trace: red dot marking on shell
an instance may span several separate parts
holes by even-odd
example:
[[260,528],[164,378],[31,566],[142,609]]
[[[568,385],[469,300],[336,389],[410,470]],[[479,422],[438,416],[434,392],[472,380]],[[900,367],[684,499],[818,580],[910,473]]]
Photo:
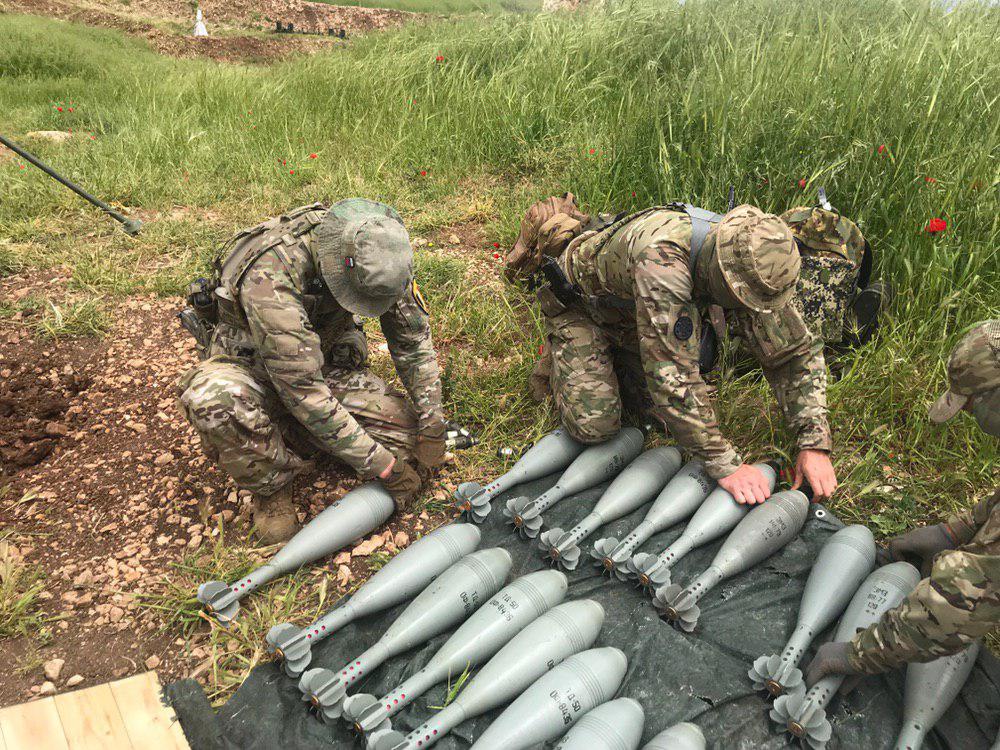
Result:
[[313,631],[316,635],[318,635],[320,631],[317,629]]
[[394,699],[393,701],[393,705],[398,705],[399,702],[398,699]]
[[324,624],[322,627],[321,625],[321,630],[325,631],[327,628]]
[[238,592],[238,587],[234,586],[232,589],[233,592]]
[[406,698],[405,694],[401,694],[400,698],[404,699]]
[[248,585],[249,584],[252,582],[251,579],[248,578],[247,581]]
[[311,639],[312,638],[312,634],[307,634],[307,639]]
[[359,665],[362,663],[360,661],[356,661],[356,664]]
[[386,705],[386,708],[387,710],[391,710],[391,706],[390,705]]
[[435,735],[435,737],[438,733],[438,730],[436,729],[434,730],[433,731],[433,735]]
[[245,588],[245,584],[241,584],[241,588]]

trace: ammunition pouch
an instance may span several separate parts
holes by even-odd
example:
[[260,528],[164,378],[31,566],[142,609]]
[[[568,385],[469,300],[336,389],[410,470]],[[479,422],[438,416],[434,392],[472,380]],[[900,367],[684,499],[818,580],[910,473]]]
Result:
[[549,256],[543,256],[540,266],[540,271],[553,295],[565,306],[569,306],[581,300],[581,293],[578,287],[569,280],[555,259]]
[[205,360],[214,330],[219,321],[218,301],[215,292],[217,283],[205,278],[199,278],[188,285],[186,300],[189,305],[177,315],[182,326],[195,338],[199,357]]

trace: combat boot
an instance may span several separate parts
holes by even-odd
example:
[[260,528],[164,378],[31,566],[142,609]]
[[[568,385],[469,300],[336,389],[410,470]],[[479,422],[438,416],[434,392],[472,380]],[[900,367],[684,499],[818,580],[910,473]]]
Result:
[[261,542],[266,545],[282,543],[291,538],[300,528],[296,514],[296,507],[293,501],[291,487],[285,486],[269,496],[263,496],[255,492],[252,498],[253,520],[254,528]]

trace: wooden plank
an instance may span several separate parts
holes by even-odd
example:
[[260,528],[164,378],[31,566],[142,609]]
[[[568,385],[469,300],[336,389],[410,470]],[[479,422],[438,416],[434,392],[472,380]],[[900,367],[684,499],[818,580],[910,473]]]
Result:
[[113,694],[109,685],[105,684],[56,696],[55,703],[70,750],[132,750],[132,745]]
[[155,672],[152,671],[112,683],[111,688],[132,744],[138,750],[189,750],[189,746],[173,711],[170,707],[164,705],[161,699],[161,686]]
[[7,750],[69,750],[58,711],[52,698],[46,698],[0,710],[0,731],[6,743]]

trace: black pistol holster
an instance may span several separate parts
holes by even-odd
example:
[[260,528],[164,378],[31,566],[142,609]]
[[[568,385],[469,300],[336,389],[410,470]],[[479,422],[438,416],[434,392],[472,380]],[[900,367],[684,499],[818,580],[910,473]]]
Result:
[[216,283],[205,278],[199,278],[188,285],[188,293],[186,299],[188,306],[178,313],[178,318],[183,327],[195,338],[199,357],[205,359],[214,329],[218,322],[218,303],[215,293]]

